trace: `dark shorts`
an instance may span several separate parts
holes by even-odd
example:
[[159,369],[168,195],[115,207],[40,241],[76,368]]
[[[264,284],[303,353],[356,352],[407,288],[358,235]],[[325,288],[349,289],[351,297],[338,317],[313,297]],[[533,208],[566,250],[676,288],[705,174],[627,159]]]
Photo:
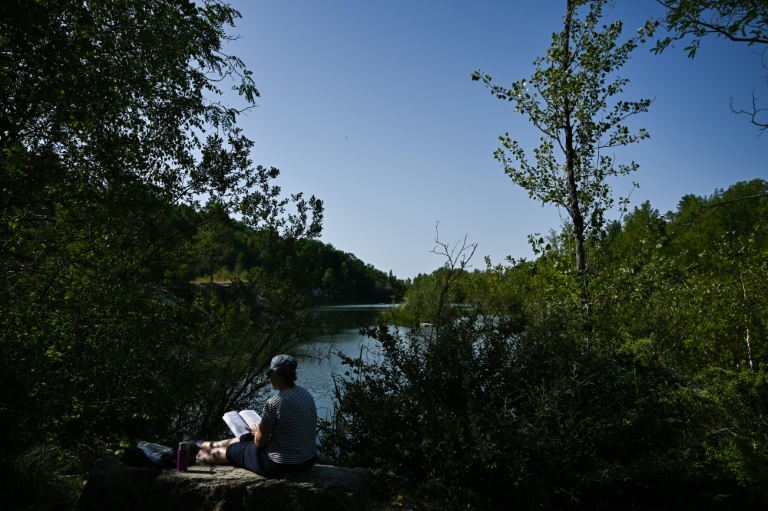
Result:
[[240,468],[244,468],[257,474],[267,477],[278,477],[283,475],[301,472],[310,469],[315,463],[316,459],[315,456],[300,464],[284,464],[275,462],[269,458],[264,448],[258,448],[253,441],[253,435],[247,434],[241,437],[239,442],[227,446],[226,455],[228,463]]

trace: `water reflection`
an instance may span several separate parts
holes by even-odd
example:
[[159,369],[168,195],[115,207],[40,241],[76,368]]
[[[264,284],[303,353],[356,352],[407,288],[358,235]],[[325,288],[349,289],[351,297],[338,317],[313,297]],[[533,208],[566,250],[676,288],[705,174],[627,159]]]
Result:
[[333,306],[318,308],[306,333],[312,342],[303,347],[299,353],[298,384],[308,389],[315,398],[319,416],[323,418],[332,416],[333,391],[334,387],[333,375],[342,375],[348,368],[342,364],[336,353],[341,352],[348,356],[376,362],[381,360],[380,348],[377,342],[369,338],[361,336],[359,332],[360,328],[375,325],[382,314],[391,309],[392,305],[356,305],[352,306]]

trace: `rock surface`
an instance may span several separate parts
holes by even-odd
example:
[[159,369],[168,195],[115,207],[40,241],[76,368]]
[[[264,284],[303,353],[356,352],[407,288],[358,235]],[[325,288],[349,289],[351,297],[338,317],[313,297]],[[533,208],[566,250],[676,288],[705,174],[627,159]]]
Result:
[[371,488],[371,474],[369,469],[317,465],[307,472],[278,479],[269,479],[232,466],[196,464],[183,473],[172,469],[139,468],[124,465],[117,457],[109,457],[96,461],[78,505],[77,511],[92,511],[108,509],[112,511],[145,511],[183,509],[206,511],[241,511],[255,509],[275,511],[361,511],[367,509]]

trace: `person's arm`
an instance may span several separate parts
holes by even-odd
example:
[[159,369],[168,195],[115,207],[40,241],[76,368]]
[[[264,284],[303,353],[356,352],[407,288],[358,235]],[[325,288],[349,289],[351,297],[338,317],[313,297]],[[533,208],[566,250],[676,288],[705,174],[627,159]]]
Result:
[[262,448],[266,446],[268,442],[274,427],[272,423],[262,418],[259,424],[249,427],[250,432],[254,435],[254,442],[258,447]]

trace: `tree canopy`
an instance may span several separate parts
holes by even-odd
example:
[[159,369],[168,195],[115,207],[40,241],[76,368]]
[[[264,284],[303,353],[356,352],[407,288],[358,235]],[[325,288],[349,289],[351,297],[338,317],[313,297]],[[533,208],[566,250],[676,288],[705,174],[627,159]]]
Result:
[[[17,467],[35,466],[34,457],[57,458],[76,473],[98,455],[142,439],[177,439],[183,427],[214,434],[220,423],[220,408],[246,404],[264,384],[261,370],[275,351],[290,349],[299,339],[301,313],[310,295],[296,242],[318,236],[322,225],[322,201],[296,193],[285,197],[275,182],[279,169],[252,164],[252,143],[238,126],[239,115],[256,102],[259,92],[242,60],[227,52],[228,33],[240,13],[217,0],[120,0],[107,2],[64,0],[11,0],[0,4],[0,252],[0,346],[4,355],[0,367],[0,427],[6,436],[0,455],[13,487],[25,488]],[[265,255],[250,272],[225,290],[189,284],[195,262],[215,253],[216,240],[206,239],[204,226],[231,214],[262,236]],[[62,478],[44,477],[30,491],[44,492]]]
[[[604,1],[587,2],[576,0],[567,0],[562,32],[553,34],[551,44],[545,55],[534,60],[535,71],[530,79],[514,82],[509,88],[493,84],[491,76],[477,71],[472,75],[473,80],[481,80],[496,98],[515,104],[515,111],[527,116],[533,126],[542,133],[539,146],[533,150],[534,162],[529,161],[524,148],[508,132],[499,138],[501,147],[494,153],[512,180],[528,191],[529,195],[545,204],[550,203],[565,210],[571,219],[575,246],[575,269],[583,278],[587,265],[585,250],[585,238],[600,233],[605,223],[605,212],[613,206],[614,200],[608,181],[610,177],[628,174],[637,169],[637,163],[622,164],[615,162],[614,148],[641,141],[649,135],[644,129],[631,130],[626,123],[629,117],[648,110],[651,100],[628,101],[614,98],[623,92],[628,80],[615,75],[643,39],[638,35],[619,44],[623,24],[619,21],[599,29]],[[583,291],[585,304],[587,300],[585,286]]]

